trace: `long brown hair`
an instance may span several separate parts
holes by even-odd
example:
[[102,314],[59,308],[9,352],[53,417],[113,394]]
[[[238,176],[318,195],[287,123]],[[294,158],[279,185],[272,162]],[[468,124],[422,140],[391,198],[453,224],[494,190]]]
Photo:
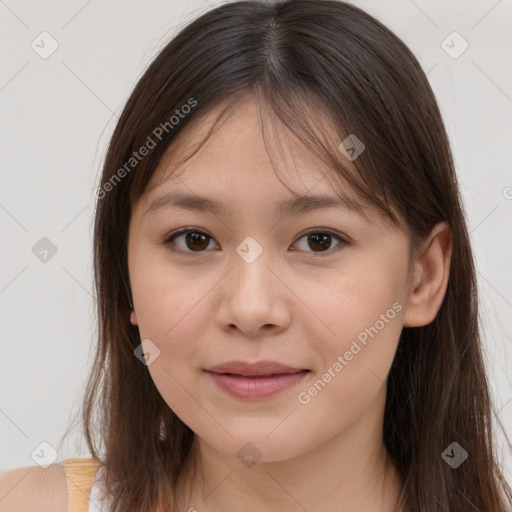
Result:
[[[83,423],[91,455],[105,464],[115,511],[176,510],[174,488],[195,434],[171,410],[157,390],[146,367],[133,353],[141,343],[138,328],[129,323],[131,295],[127,261],[127,241],[131,207],[144,191],[163,154],[183,128],[216,105],[226,105],[222,115],[228,115],[244,95],[254,95],[309,148],[319,154],[361,197],[380,208],[395,224],[401,219],[409,232],[413,251],[437,222],[446,221],[451,226],[453,247],[450,275],[445,298],[435,319],[425,327],[404,328],[388,378],[383,440],[403,479],[403,509],[418,512],[504,512],[512,502],[512,492],[499,470],[493,440],[492,405],[483,361],[474,262],[448,138],[433,92],[417,60],[402,41],[378,21],[357,7],[337,0],[288,0],[280,2],[238,1],[216,7],[188,24],[164,47],[139,80],[120,117],[109,146],[98,191],[94,232],[94,272],[98,319],[97,351],[84,398]],[[312,127],[324,114],[332,121],[342,140],[354,133],[367,147],[353,163],[357,172],[348,172],[340,152],[327,147]],[[455,441],[468,453],[467,461],[453,469],[441,455]]]

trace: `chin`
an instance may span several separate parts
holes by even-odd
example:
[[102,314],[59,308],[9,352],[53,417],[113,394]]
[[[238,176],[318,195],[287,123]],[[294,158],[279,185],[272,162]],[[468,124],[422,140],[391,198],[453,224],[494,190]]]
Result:
[[243,464],[249,468],[257,463],[268,462],[278,462],[292,459],[302,454],[310,449],[297,442],[300,437],[300,433],[293,434],[283,431],[280,436],[275,432],[268,434],[272,429],[262,431],[261,429],[259,434],[248,435],[246,431],[237,434],[236,432],[230,431],[233,437],[228,439],[224,438],[224,442],[206,437],[201,436],[201,438],[220,452],[231,457],[236,457]]

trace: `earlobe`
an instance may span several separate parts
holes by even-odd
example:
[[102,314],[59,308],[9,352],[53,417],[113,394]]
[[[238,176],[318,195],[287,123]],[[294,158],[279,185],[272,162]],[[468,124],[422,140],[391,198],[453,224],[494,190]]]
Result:
[[130,321],[132,325],[138,325],[138,322],[136,314],[134,309],[132,309],[131,312],[130,317]]
[[451,229],[445,221],[435,226],[423,246],[414,263],[415,267],[410,285],[403,322],[403,327],[418,327],[427,325],[434,320],[442,304],[445,295],[449,277],[452,248],[452,242]]

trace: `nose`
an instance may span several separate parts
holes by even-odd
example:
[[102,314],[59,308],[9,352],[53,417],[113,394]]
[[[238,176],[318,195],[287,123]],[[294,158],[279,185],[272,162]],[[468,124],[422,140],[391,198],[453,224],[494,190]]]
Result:
[[252,338],[271,333],[276,334],[287,328],[291,318],[291,310],[290,291],[283,283],[279,275],[279,267],[271,256],[270,251],[264,251],[254,259],[245,257],[237,252],[232,259],[232,265],[219,286],[219,304],[216,314],[216,323],[220,329],[233,331],[237,329],[244,334]]

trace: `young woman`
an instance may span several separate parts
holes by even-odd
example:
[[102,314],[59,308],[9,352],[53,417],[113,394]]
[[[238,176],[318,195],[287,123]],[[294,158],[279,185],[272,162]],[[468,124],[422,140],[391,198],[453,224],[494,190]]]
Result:
[[253,511],[505,512],[512,503],[512,496],[495,460],[490,396],[482,359],[475,270],[465,218],[445,128],[426,76],[405,44],[373,17],[348,3],[328,0],[290,0],[281,2],[241,1],[217,6],[182,29],[151,63],[128,100],[111,140],[97,197],[94,243],[100,341],[84,404],[84,426],[92,458],[62,460],[69,492],[69,510],[138,511]]

